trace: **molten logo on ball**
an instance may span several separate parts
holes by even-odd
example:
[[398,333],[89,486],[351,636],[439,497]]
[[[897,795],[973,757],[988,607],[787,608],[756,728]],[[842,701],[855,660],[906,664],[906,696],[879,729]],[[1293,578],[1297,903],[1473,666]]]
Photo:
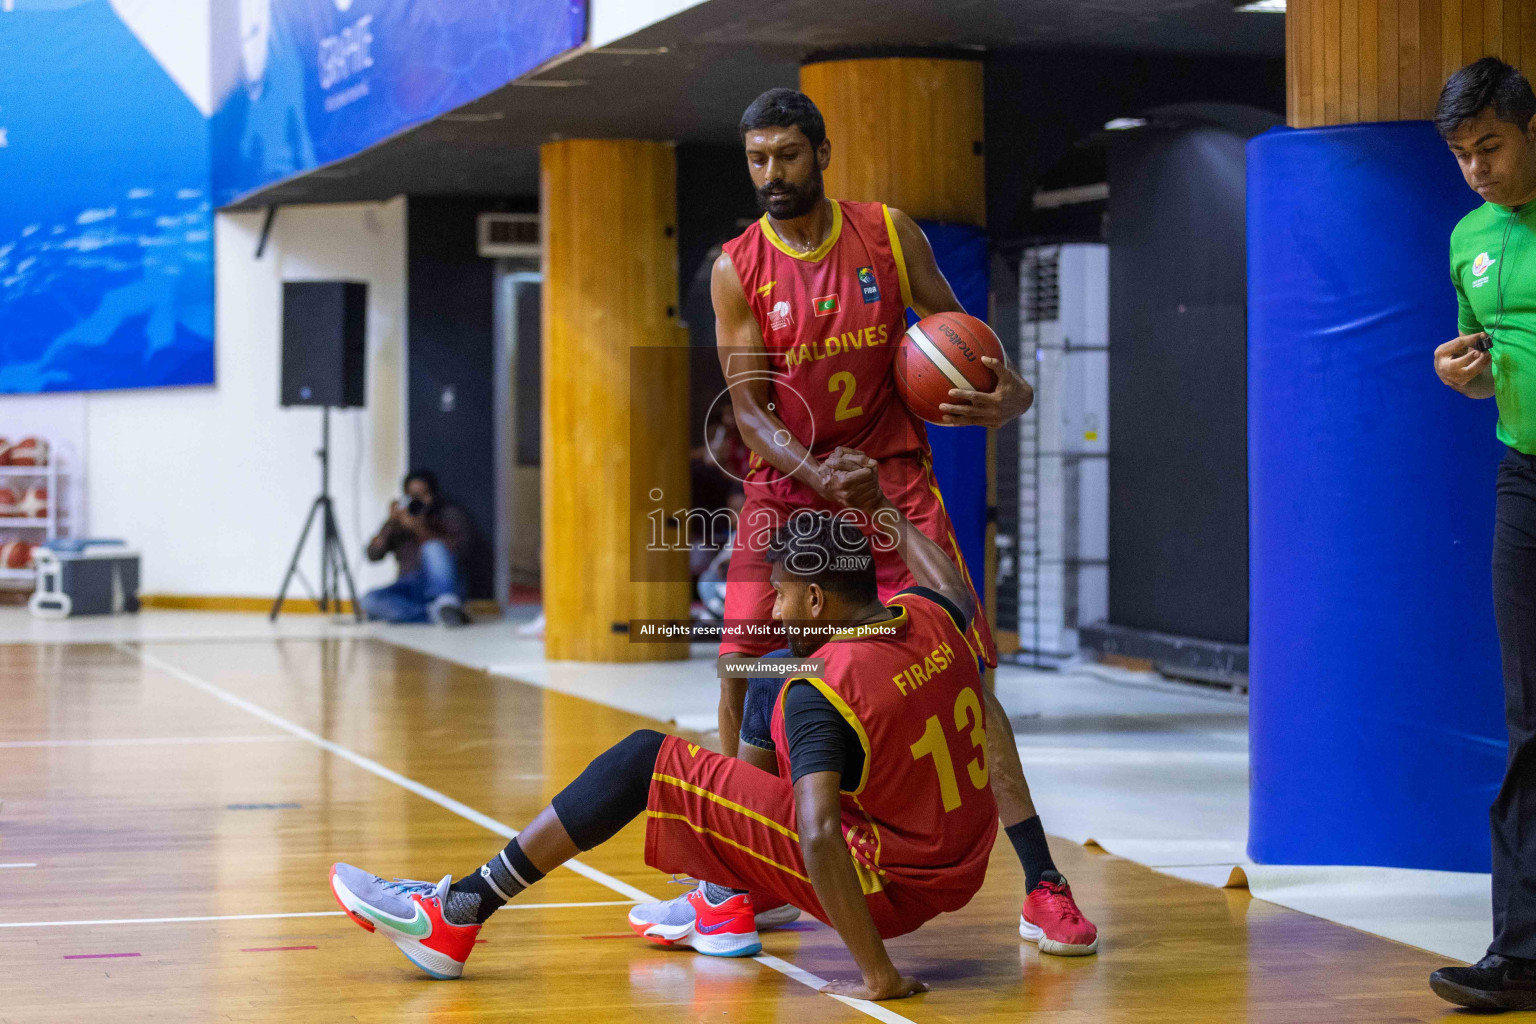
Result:
[[946,323],[941,322],[936,325],[938,330],[942,333],[956,346],[969,362],[975,362],[977,358],[970,347],[959,333]]

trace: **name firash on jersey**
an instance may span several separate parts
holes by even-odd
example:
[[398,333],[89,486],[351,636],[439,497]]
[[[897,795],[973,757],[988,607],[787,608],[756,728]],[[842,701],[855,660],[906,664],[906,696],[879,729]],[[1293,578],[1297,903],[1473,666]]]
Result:
[[954,659],[954,651],[948,643],[942,643],[919,663],[914,662],[900,673],[892,677],[893,681],[904,696],[920,687],[938,673],[948,668]]

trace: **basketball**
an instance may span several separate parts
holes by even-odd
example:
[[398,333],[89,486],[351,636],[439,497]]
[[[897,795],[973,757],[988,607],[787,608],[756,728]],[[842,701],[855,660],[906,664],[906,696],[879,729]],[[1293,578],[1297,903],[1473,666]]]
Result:
[[30,566],[32,560],[33,544],[25,540],[12,540],[0,545],[0,561],[5,569],[24,569]]
[[36,484],[27,488],[20,500],[16,505],[16,514],[25,517],[45,518],[47,514],[48,493],[46,485]]
[[47,448],[46,443],[35,437],[26,437],[10,447],[7,454],[6,463],[15,466],[42,466],[47,464]]
[[907,330],[898,345],[895,362],[896,389],[912,412],[927,423],[942,424],[944,414],[938,406],[949,401],[949,390],[959,388],[990,393],[997,384],[996,374],[982,362],[982,356],[1004,359],[1002,346],[994,332],[981,320],[963,313],[944,312],[924,318]]

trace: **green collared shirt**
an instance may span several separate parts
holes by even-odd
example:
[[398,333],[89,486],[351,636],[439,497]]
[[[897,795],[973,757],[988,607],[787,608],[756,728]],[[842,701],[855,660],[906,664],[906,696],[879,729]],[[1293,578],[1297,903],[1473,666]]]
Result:
[[1453,230],[1450,245],[1450,267],[1458,301],[1458,334],[1486,331],[1492,338],[1492,371],[1499,417],[1496,435],[1501,442],[1526,454],[1536,455],[1536,201],[1517,209],[1486,203],[1466,215]]

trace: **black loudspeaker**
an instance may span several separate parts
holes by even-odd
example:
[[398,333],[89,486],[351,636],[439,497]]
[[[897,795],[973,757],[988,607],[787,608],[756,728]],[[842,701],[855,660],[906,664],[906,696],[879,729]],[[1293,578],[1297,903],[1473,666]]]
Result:
[[281,406],[361,407],[365,405],[365,351],[367,284],[354,282],[327,281],[323,282],[287,282],[283,283]]

